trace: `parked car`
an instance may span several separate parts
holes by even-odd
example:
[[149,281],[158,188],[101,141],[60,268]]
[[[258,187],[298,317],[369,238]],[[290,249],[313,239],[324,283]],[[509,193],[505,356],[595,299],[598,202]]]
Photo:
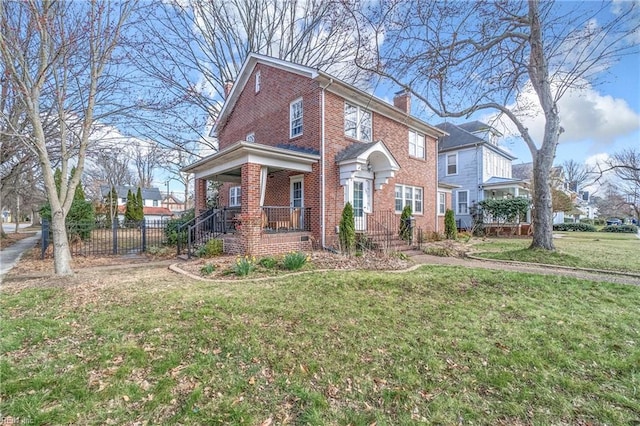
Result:
[[622,220],[618,218],[609,218],[606,220],[606,224],[607,226],[616,225],[614,226],[622,225]]

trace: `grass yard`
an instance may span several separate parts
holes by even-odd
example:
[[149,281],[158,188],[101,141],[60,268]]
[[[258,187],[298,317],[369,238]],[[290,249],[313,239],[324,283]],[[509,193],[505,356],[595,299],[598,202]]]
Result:
[[640,240],[633,234],[622,234],[599,232],[554,232],[554,235],[562,235],[554,240],[557,251],[551,254],[545,251],[532,251],[527,249],[531,243],[530,239],[491,238],[474,245],[475,254],[480,257],[505,260],[513,260],[558,265],[640,273]]
[[269,281],[216,283],[198,282],[160,270],[133,271],[115,276],[79,276],[25,288],[25,283],[5,286],[0,302],[1,362],[0,413],[36,424],[229,424],[237,425],[282,424],[340,425],[459,424],[513,425],[536,424],[592,424],[625,425],[640,421],[640,287],[580,281],[558,276],[541,276],[491,271],[425,266],[410,273],[346,272],[316,273]]

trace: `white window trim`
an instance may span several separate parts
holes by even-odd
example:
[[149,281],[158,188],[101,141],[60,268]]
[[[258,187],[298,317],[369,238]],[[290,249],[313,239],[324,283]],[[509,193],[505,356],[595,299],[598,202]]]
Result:
[[[458,154],[457,152],[455,153],[449,153],[445,155],[445,168],[446,176],[450,176],[457,175],[458,173]],[[449,156],[455,156],[455,163],[456,169],[455,173],[449,173],[449,167],[448,160]]]
[[[290,130],[290,138],[294,138],[303,135],[303,117],[304,115],[302,98],[298,98],[290,103],[290,120],[289,124]],[[294,120],[293,113],[294,104],[295,105],[299,103],[300,105],[301,114],[300,119],[301,123],[300,128],[300,132],[294,135],[293,132],[294,129],[293,124]]]
[[[446,213],[447,208],[446,201],[446,192],[438,191],[437,194],[437,209],[438,216],[444,216]],[[443,211],[442,213],[441,211],[441,207],[444,207]],[[441,200],[441,197],[443,197],[443,200]]]
[[[409,128],[409,156],[413,158],[422,159],[426,159],[426,136],[419,132]],[[417,155],[418,148],[419,146],[417,142],[420,137],[422,140],[422,156]],[[411,136],[412,132],[415,135],[414,140],[414,146],[415,146],[414,150],[416,154],[411,154],[411,147],[412,145],[411,140]]]
[[[464,215],[468,215],[469,213],[469,191],[467,190],[461,190],[456,192],[456,208],[457,214]],[[466,212],[462,212],[460,209],[460,205],[459,194],[461,194],[462,193],[466,193]]]
[[293,207],[293,203],[294,195],[293,193],[294,189],[294,185],[292,185],[296,182],[300,182],[301,184],[301,208],[304,208],[304,175],[296,175],[294,176],[290,176],[290,207]]
[[[367,109],[355,104],[351,103],[345,101],[343,112],[343,117],[346,122],[346,117],[345,117],[347,106],[349,106],[356,109],[356,132],[355,139],[352,135],[347,135],[346,128],[343,130],[346,137],[360,141],[367,142],[372,142],[374,138],[373,137],[373,114],[371,110]],[[368,140],[362,139],[362,133],[361,129],[362,121],[362,116],[364,112],[368,113],[370,117],[370,124],[369,131],[370,139]]]
[[[241,206],[241,186],[234,186],[229,188],[229,207],[236,207]],[[234,197],[232,194],[234,191],[235,193],[237,189],[237,193]],[[237,199],[237,201],[231,201],[235,199]]]
[[[400,184],[396,184],[394,188],[394,210],[395,208],[395,191],[397,187],[401,187],[402,205],[404,209],[407,201],[405,197],[406,193],[406,188],[412,188],[413,197],[411,201],[412,215],[424,215],[425,199],[425,192],[423,187],[419,187],[415,186]],[[416,203],[415,190],[418,189],[421,191],[421,209],[419,212],[415,210],[415,201]],[[403,210],[395,210],[396,213],[401,213]]]
[[260,91],[261,85],[261,74],[259,70],[258,70],[255,75],[255,93],[257,93]]

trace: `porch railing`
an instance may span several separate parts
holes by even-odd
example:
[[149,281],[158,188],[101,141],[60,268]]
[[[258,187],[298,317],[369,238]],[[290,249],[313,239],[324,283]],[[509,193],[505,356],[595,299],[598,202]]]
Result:
[[285,232],[309,232],[311,223],[310,208],[306,207],[263,206],[261,209],[261,214],[262,228],[264,232],[276,233]]
[[368,249],[386,251],[392,248],[394,244],[398,244],[401,241],[398,235],[400,223],[400,217],[394,211],[377,211],[366,214],[367,227],[361,236],[359,244],[362,249]]

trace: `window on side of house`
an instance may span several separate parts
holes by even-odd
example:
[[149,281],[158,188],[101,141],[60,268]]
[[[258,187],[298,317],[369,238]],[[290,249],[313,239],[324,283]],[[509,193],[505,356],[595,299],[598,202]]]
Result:
[[415,187],[406,185],[395,185],[395,209],[396,213],[400,213],[407,204],[412,208],[412,214],[423,214],[423,189],[419,187]]
[[153,200],[153,207],[158,207],[159,205],[159,204],[158,200]]
[[371,112],[360,107],[346,103],[345,102],[344,117],[344,130],[346,136],[355,139],[366,142],[370,142],[372,139],[372,117]]
[[454,154],[447,154],[446,159],[447,175],[456,175],[457,173],[457,153],[452,153]]
[[126,204],[127,200],[127,198],[121,198],[121,202],[124,204]]
[[303,131],[303,107],[302,98],[293,101],[290,105],[290,138],[296,137],[302,135]]
[[409,156],[424,159],[425,157],[425,136],[413,130],[409,130]]
[[446,211],[446,193],[444,192],[438,192],[438,215],[445,215]]
[[229,206],[232,207],[236,207],[241,205],[241,187],[239,186],[234,186],[229,189]]
[[468,214],[468,191],[458,191],[457,194],[457,213],[460,214]]
[[255,75],[255,93],[257,93],[260,91],[261,83],[261,76],[260,71],[257,71]]

